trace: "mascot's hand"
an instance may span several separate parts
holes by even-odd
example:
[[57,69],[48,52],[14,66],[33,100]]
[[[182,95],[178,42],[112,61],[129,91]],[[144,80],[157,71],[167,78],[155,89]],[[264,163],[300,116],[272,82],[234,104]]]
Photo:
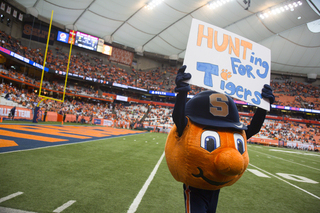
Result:
[[186,65],[183,65],[178,71],[178,73],[175,80],[176,85],[175,90],[175,92],[189,92],[191,90],[189,84],[184,82],[185,80],[189,80],[191,78],[191,74],[189,73],[185,73]]
[[273,95],[271,86],[267,84],[265,84],[263,90],[262,88],[262,92],[261,96],[264,98],[269,99],[270,104],[273,104],[275,100],[275,96]]

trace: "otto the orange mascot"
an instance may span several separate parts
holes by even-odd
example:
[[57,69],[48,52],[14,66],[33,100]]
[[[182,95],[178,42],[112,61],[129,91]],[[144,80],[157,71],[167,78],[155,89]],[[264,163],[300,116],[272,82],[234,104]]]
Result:
[[[183,183],[184,191],[186,213],[207,213],[216,212],[220,188],[234,184],[243,174],[248,166],[249,160],[247,149],[247,139],[259,132],[265,118],[266,112],[265,110],[258,108],[249,126],[246,126],[239,122],[239,116],[237,108],[233,100],[229,96],[212,91],[208,91],[202,92],[196,95],[186,103],[187,98],[187,94],[190,90],[190,86],[183,81],[191,79],[191,73],[185,73],[186,66],[182,66],[179,70],[176,79],[176,86],[175,90],[177,93],[173,114],[174,125],[168,136],[165,148],[166,159],[170,172],[175,179]],[[275,98],[269,85],[264,85],[261,96],[273,103]]]

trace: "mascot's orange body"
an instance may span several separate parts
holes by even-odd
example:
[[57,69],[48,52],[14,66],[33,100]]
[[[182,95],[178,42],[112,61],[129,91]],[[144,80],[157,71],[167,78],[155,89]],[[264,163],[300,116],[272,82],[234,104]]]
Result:
[[[169,170],[175,179],[183,183],[185,204],[186,212],[207,213],[212,213],[216,212],[220,188],[234,184],[243,174],[248,166],[249,160],[247,149],[247,139],[259,132],[265,118],[266,112],[265,110],[258,108],[255,113],[253,118],[248,126],[243,125],[239,120],[239,114],[236,106],[231,97],[212,91],[207,91],[201,92],[196,95],[187,102],[187,94],[190,90],[190,86],[185,81],[191,78],[191,73],[185,73],[186,66],[182,66],[179,70],[175,80],[176,84],[175,92],[177,92],[176,100],[172,116],[175,124],[171,130],[168,136],[165,148],[166,159]],[[264,98],[269,99],[270,103],[274,103],[274,97],[270,85],[264,85],[261,95]]]
[[[196,188],[208,190],[216,190],[225,186],[229,186],[235,183],[242,175],[245,171],[249,163],[249,159],[247,151],[246,138],[244,130],[235,130],[223,128],[208,129],[201,125],[196,124],[189,120],[187,125],[181,137],[178,136],[176,126],[173,127],[168,136],[165,148],[166,158],[169,170],[175,179],[188,185]],[[214,150],[206,150],[206,136],[214,136],[217,144],[220,146]],[[242,148],[242,154],[238,151],[237,147],[240,140]]]

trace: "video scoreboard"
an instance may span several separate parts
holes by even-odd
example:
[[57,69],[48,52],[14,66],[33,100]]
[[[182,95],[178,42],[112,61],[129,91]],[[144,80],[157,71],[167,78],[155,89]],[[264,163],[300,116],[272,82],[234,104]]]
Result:
[[70,31],[69,33],[61,31],[58,31],[57,37],[57,41],[61,41],[60,42],[72,44],[76,46],[94,51],[96,51],[107,55],[111,55],[112,53],[112,47],[104,44],[104,40],[100,38],[90,35],[77,31],[71,30]]

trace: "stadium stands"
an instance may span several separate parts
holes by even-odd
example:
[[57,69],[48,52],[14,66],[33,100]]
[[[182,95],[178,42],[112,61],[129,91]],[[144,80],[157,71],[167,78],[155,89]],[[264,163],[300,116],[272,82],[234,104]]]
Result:
[[[79,82],[73,79],[68,81],[66,89],[67,96],[64,103],[48,100],[43,101],[40,106],[43,113],[42,119],[49,121],[53,117],[59,121],[68,122],[78,122],[95,123],[95,119],[106,120],[109,125],[121,128],[135,128],[140,127],[154,131],[168,132],[173,124],[171,116],[173,108],[174,99],[155,97],[143,100],[143,96],[137,92],[128,91],[94,84],[90,84],[83,81]],[[175,85],[174,81],[178,68],[165,65],[146,70],[142,70],[112,62],[107,59],[92,55],[77,49],[71,56],[69,73],[83,76],[149,90],[173,92]],[[284,141],[286,146],[295,147],[292,143],[311,144],[315,147],[320,145],[319,121],[313,123],[306,120],[287,121],[280,116],[289,116],[276,111],[278,118],[266,120],[261,131],[251,142],[256,142],[268,145],[279,145]],[[0,68],[0,76],[2,80],[1,88],[1,101],[0,105],[15,106],[32,110],[40,100],[37,94],[40,83],[40,70],[25,71],[26,69],[16,69],[2,64]],[[319,87],[287,78],[272,79],[271,85],[276,96],[276,105],[320,110]],[[20,41],[3,32],[0,32],[1,47],[8,49],[39,64],[43,64],[44,50],[40,46],[28,47],[21,44],[27,41]],[[57,46],[49,47],[46,64],[50,69],[58,71],[66,71],[68,56],[67,49]],[[44,94],[50,96],[61,97],[64,87],[64,79],[51,74],[45,77],[42,85]],[[126,95],[141,103],[116,101],[115,95]],[[241,116],[241,121],[249,125],[253,108],[249,108],[249,115]],[[195,95],[204,89],[192,85],[190,94]],[[164,102],[169,101],[166,107],[153,101],[158,100]],[[300,115],[291,114],[291,118],[299,118]],[[314,120],[320,116],[314,116]],[[60,116],[55,117],[54,113]],[[20,61],[20,66],[24,65]]]

